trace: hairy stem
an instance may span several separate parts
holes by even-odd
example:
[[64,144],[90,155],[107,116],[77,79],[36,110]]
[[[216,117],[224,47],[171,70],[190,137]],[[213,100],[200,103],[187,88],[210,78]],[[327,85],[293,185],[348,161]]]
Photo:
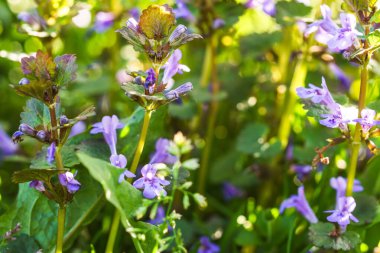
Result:
[[203,195],[205,191],[205,186],[208,172],[209,160],[212,145],[214,134],[214,130],[216,122],[219,105],[218,101],[214,100],[216,93],[217,95],[220,89],[220,84],[218,79],[216,59],[217,38],[216,36],[212,36],[209,41],[209,46],[211,51],[210,60],[210,64],[212,92],[212,100],[210,106],[210,113],[208,117],[206,137],[205,145],[204,149],[202,153],[202,157],[198,177],[198,192]]
[[[143,123],[141,132],[139,140],[137,146],[130,169],[131,173],[135,173],[145,144],[146,139],[150,121],[152,113],[152,111],[145,111]],[[110,232],[108,239],[106,248],[105,252],[108,253],[112,253],[113,251],[114,246],[119,226],[120,220],[120,214],[118,210],[116,209],[114,213],[113,219]],[[140,244],[137,238],[132,238],[133,241],[136,246],[141,248]],[[128,179],[129,182],[131,182],[131,179]]]
[[62,251],[63,246],[64,230],[65,219],[66,209],[64,206],[60,206],[58,210],[58,225],[57,236],[56,251],[54,252],[59,253],[63,252]]

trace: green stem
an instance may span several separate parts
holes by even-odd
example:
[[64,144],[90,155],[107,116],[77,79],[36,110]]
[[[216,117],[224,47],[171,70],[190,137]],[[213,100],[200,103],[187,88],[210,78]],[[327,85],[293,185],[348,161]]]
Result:
[[[351,146],[351,154],[349,166],[348,170],[346,195],[351,196],[352,194],[355,177],[358,159],[361,143],[361,125],[358,123],[356,123],[353,139]],[[362,66],[361,75],[361,80],[359,100],[358,107],[358,117],[361,118],[361,112],[365,105],[366,92],[367,88],[368,76],[368,63],[366,63]]]
[[[354,182],[355,178],[358,159],[361,143],[361,125],[357,122],[355,129],[351,147],[352,152],[351,153],[350,162],[348,170],[346,196],[352,196]],[[363,65],[361,69],[361,78],[359,98],[358,105],[358,118],[361,118],[361,112],[365,107],[366,94],[367,90],[368,82],[368,64],[371,57],[371,52],[366,52],[363,57]],[[366,37],[369,34],[370,30],[369,26],[365,24],[365,33]],[[367,40],[364,41],[363,49],[365,50],[369,48],[369,45]]]
[[212,95],[212,100],[210,106],[210,113],[208,119],[206,137],[205,146],[202,155],[201,163],[198,176],[198,192],[203,195],[205,191],[205,187],[207,176],[209,163],[209,159],[214,135],[214,131],[219,105],[218,101],[214,99],[216,94],[219,92],[220,86],[217,74],[216,54],[217,42],[217,38],[218,37],[214,36],[210,38],[208,48],[210,48],[211,53],[210,54],[210,69],[211,75]]
[[298,61],[294,70],[294,74],[288,91],[287,101],[285,109],[282,115],[280,123],[279,128],[278,136],[283,148],[287,146],[291,128],[292,124],[294,120],[294,109],[297,99],[296,88],[300,86],[304,86],[305,81],[307,73],[307,66],[303,58]]
[[113,251],[114,245],[116,238],[120,222],[120,212],[116,209],[114,214],[110,232],[107,243],[105,252],[108,253],[112,253]]
[[[149,125],[152,113],[152,111],[145,111],[143,123],[141,132],[140,136],[134,156],[130,170],[133,173],[135,173],[142,153],[145,143],[147,135]],[[113,219],[110,232],[107,243],[105,252],[108,253],[112,253],[113,251],[114,246],[117,234],[120,221],[120,214],[118,210],[116,209],[114,213]],[[140,244],[137,238],[132,238],[132,239],[136,246],[141,248]],[[131,179],[128,179],[129,182],[131,182]]]
[[58,227],[57,234],[56,251],[54,252],[58,253],[62,253],[63,243],[64,230],[65,220],[65,216],[66,210],[64,206],[60,206],[60,207],[58,210]]

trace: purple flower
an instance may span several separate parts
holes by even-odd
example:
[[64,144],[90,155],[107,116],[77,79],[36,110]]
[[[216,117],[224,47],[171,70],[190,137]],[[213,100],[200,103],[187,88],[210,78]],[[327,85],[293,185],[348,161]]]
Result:
[[48,148],[47,147],[47,152],[46,159],[49,164],[52,164],[54,162],[55,158],[56,145],[55,142],[52,142]]
[[291,166],[291,170],[295,172],[296,173],[299,180],[302,180],[309,175],[312,170],[312,166],[308,165],[300,165],[296,164]]
[[152,164],[157,163],[174,164],[178,159],[176,156],[172,155],[168,152],[168,148],[170,144],[170,140],[164,138],[160,138],[156,141],[155,148],[155,152],[151,155],[150,162]]
[[342,13],[341,12],[340,17],[342,28],[341,28],[335,33],[333,38],[327,42],[329,49],[333,51],[337,51],[346,50],[357,43],[357,35],[361,35],[362,34],[355,29],[356,25],[356,18],[355,16],[351,14]]
[[376,125],[380,125],[380,121],[376,120],[375,121],[376,111],[369,109],[363,109],[361,112],[361,118],[352,120],[355,122],[361,123],[360,124],[362,128],[363,132],[367,132],[373,127]]
[[330,50],[336,52],[349,49],[351,47],[356,45],[357,41],[357,35],[362,35],[355,28],[356,24],[356,20],[355,16],[351,14],[341,13],[340,18],[342,27],[338,27],[331,18],[331,12],[330,8],[326,5],[321,5],[321,11],[323,18],[322,20],[319,20],[309,25],[305,32],[305,35],[308,35],[316,31],[317,33],[315,37],[317,41],[323,44],[327,44]]
[[104,138],[110,149],[111,153],[111,155],[117,155],[116,147],[117,139],[116,130],[122,128],[124,125],[121,123],[116,115],[111,116],[113,117],[107,116],[102,117],[102,121],[97,123],[93,124],[93,129],[89,132],[92,134],[103,133]]
[[350,90],[349,89],[351,86],[352,81],[351,80],[344,72],[339,66],[334,63],[330,63],[329,66],[329,68],[340,82],[341,86],[346,90]]
[[173,9],[173,11],[177,19],[180,18],[182,18],[190,22],[194,22],[195,20],[195,18],[191,12],[186,5],[184,0],[176,0],[177,8],[175,9]]
[[[12,155],[17,151],[18,147],[6,133],[0,126],[0,148],[1,154],[6,156],[11,155]],[[21,136],[18,137],[21,138]]]
[[[21,142],[23,140],[22,137],[24,135],[23,132],[20,131],[16,131],[14,134],[13,132],[12,139],[13,144]],[[4,135],[1,136],[5,139],[6,139],[6,135],[4,132]]]
[[140,15],[140,12],[138,8],[132,8],[128,11],[130,15],[130,16],[136,20],[139,19]]
[[98,12],[96,15],[94,27],[94,30],[98,33],[102,33],[106,31],[110,28],[112,27],[114,20],[114,14],[110,12]]
[[350,222],[350,220],[357,222],[359,221],[352,213],[356,207],[356,203],[353,197],[342,197],[338,199],[336,210],[332,210],[326,211],[324,211],[328,213],[332,213],[331,215],[327,217],[327,220],[331,222],[335,222],[339,224],[343,232],[345,231],[347,226]]
[[244,192],[240,189],[232,184],[227,182],[224,182],[223,185],[223,195],[225,200],[230,200],[234,198],[238,198],[243,196],[244,194]]
[[71,129],[70,134],[68,138],[70,138],[76,135],[83,133],[86,129],[86,125],[84,121],[79,121],[73,125]]
[[161,195],[166,196],[166,192],[162,186],[166,186],[170,184],[170,182],[156,175],[157,169],[157,164],[146,164],[141,170],[142,177],[134,182],[133,185],[135,188],[142,189],[144,188],[143,194],[145,198],[152,199],[156,196],[160,196]]
[[144,86],[145,90],[147,90],[149,94],[153,94],[155,86],[156,80],[156,75],[152,67],[146,71],[147,76],[145,80]]
[[43,142],[47,142],[49,139],[49,135],[46,131],[42,130],[38,131],[36,134],[36,138],[41,141]]
[[217,245],[211,242],[209,238],[206,236],[202,236],[200,239],[200,246],[197,252],[198,253],[215,253],[220,252],[220,247]]
[[168,60],[162,68],[165,68],[164,73],[162,81],[165,84],[167,84],[172,77],[176,74],[178,73],[182,75],[183,71],[188,72],[191,70],[185,65],[179,64],[179,62],[182,57],[182,53],[180,49],[176,49],[172,54]]
[[42,181],[36,180],[34,180],[30,182],[29,185],[30,188],[34,188],[39,191],[42,192],[46,191],[45,190],[45,188]]
[[61,185],[66,187],[69,193],[73,193],[72,194],[79,190],[81,186],[80,182],[78,181],[74,178],[76,174],[74,175],[70,172],[66,172],[58,175],[59,179]]
[[22,123],[19,127],[19,131],[26,135],[31,136],[35,136],[37,133],[37,131],[33,128],[30,126],[26,124]]
[[[330,186],[334,189],[336,190],[336,202],[338,206],[338,202],[339,198],[343,197],[346,195],[347,181],[346,179],[340,176],[339,177],[330,179]],[[353,192],[359,192],[363,191],[363,188],[359,180],[355,179],[354,182],[353,188]]]
[[322,88],[317,87],[312,84],[308,84],[310,88],[298,87],[296,90],[298,96],[302,99],[310,99],[313,103],[325,105],[327,108],[328,106],[331,111],[335,111],[337,109],[338,105],[334,100],[326,84],[324,77],[322,77],[322,82],[321,84]]
[[225,21],[224,20],[220,18],[215,18],[217,19],[214,19],[212,27],[215,29],[218,29],[224,26],[225,25]]
[[31,11],[33,12],[20,12],[17,17],[18,17],[18,19],[28,24],[35,30],[39,30],[42,28],[44,28],[45,29],[47,25],[45,20],[40,16],[36,10]]
[[24,77],[25,78],[20,79],[19,84],[20,85],[26,85],[30,83],[30,80]]
[[247,9],[248,8],[258,8],[260,9],[268,15],[273,16],[276,14],[276,7],[274,1],[275,0],[248,0],[245,5]]
[[173,90],[168,91],[165,95],[166,98],[169,99],[174,99],[178,98],[183,95],[184,95],[193,89],[192,83],[188,82],[184,84],[183,84],[175,89]]
[[304,192],[304,187],[302,186],[298,188],[298,195],[293,195],[289,198],[283,201],[280,207],[280,213],[283,213],[286,208],[290,208],[294,207],[301,214],[311,223],[316,223],[319,221],[318,220],[306,199]]
[[155,218],[151,220],[150,220],[147,222],[153,225],[158,225],[162,223],[163,223],[165,216],[165,211],[163,207],[162,206],[158,206]]

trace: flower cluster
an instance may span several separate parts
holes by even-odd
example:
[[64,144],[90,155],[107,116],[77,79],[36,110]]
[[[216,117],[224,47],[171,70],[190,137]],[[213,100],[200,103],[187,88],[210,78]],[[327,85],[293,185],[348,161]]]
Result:
[[321,5],[321,11],[323,18],[322,20],[319,20],[309,25],[305,32],[306,36],[316,31],[315,39],[322,44],[326,44],[331,51],[335,52],[339,52],[343,51],[348,52],[352,51],[359,47],[360,45],[358,38],[362,34],[356,30],[356,18],[354,15],[346,13],[340,13],[341,28],[332,20],[331,16],[331,12],[330,8],[326,5]]
[[380,124],[380,121],[375,120],[376,112],[370,109],[366,109],[362,110],[361,114],[361,118],[358,118],[358,112],[357,108],[353,107],[345,107],[336,102],[328,89],[324,78],[322,76],[322,81],[321,88],[314,86],[313,84],[309,84],[309,88],[300,87],[296,89],[298,96],[302,99],[306,106],[310,105],[313,106],[319,106],[321,110],[325,112],[325,113],[319,115],[322,119],[319,120],[320,124],[332,128],[339,128],[343,131],[348,131],[348,124],[357,122],[361,124],[363,132],[367,132],[373,127]]

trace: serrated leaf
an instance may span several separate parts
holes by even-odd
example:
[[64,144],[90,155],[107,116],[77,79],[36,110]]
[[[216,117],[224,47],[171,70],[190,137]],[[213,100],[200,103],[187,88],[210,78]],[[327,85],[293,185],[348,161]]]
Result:
[[339,250],[351,250],[355,248],[360,242],[360,236],[355,232],[351,231],[347,231],[342,234],[338,236],[332,236],[335,230],[335,226],[330,223],[324,223],[320,222],[315,224],[311,224],[309,230],[309,238],[314,245],[321,248]]
[[27,253],[36,253],[40,248],[39,246],[33,237],[31,237],[26,234],[23,233],[15,237],[15,240],[8,241],[8,243],[0,247],[0,252],[5,253],[16,253],[20,252]]
[[139,27],[144,34],[150,39],[160,40],[168,36],[171,29],[175,24],[175,16],[172,9],[167,5],[152,5],[145,9],[144,9],[140,18],[139,23]]
[[22,183],[29,182],[35,180],[37,180],[45,182],[50,182],[51,177],[60,173],[62,173],[62,169],[61,171],[54,169],[27,169],[25,170],[17,171],[13,173],[12,180],[15,183]]
[[[26,105],[24,108],[24,110],[21,114],[21,123],[24,123],[34,128],[37,128],[43,126],[49,126],[50,124],[50,117],[49,108],[42,102],[34,98],[30,98],[32,99],[27,100]],[[58,105],[56,108],[56,114],[58,118],[60,115],[60,108]]]
[[199,160],[197,158],[194,158],[187,160],[182,163],[182,166],[187,169],[190,170],[195,170],[199,168]]
[[56,64],[57,68],[57,72],[55,80],[57,85],[60,86],[65,86],[76,78],[76,74],[77,66],[75,62],[76,60],[76,56],[71,54],[66,54],[55,58],[54,61]]

